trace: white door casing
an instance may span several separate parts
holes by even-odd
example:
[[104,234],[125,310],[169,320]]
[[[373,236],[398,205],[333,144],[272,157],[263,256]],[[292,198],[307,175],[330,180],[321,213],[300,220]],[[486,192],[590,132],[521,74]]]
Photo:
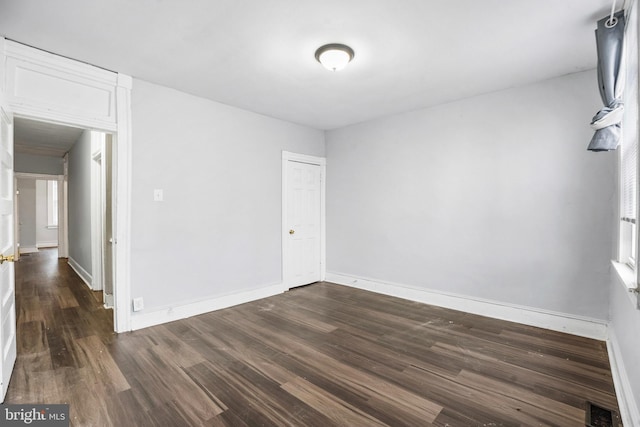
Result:
[[[131,129],[131,91],[134,80],[129,76],[109,71],[43,51],[0,37],[0,83],[4,85],[8,104],[16,116],[59,124],[93,129],[112,134],[115,140],[113,149],[117,152],[117,160],[114,164],[114,228],[114,275],[114,327],[116,332],[131,331],[130,267],[131,175],[132,136]],[[68,242],[59,242],[60,255],[65,256],[68,249]],[[68,184],[65,178],[63,192],[68,195]],[[68,224],[67,212],[61,218]]]
[[325,239],[324,198],[324,192],[325,159],[316,157],[283,152],[283,226],[282,230],[283,248],[283,281],[285,290],[298,286],[324,280]]
[[[0,255],[7,256],[14,255],[16,250],[14,227],[14,187],[13,164],[13,125],[12,116],[0,91]],[[0,266],[0,391],[0,401],[4,401],[16,357],[16,324],[15,301],[15,271],[13,262],[3,262]]]
[[102,248],[104,244],[103,235],[103,204],[102,177],[103,173],[102,169],[102,141],[98,141],[100,134],[97,132],[91,132],[92,155],[91,170],[91,241],[92,249],[91,253],[92,259],[92,290],[98,291],[103,289],[102,254]]

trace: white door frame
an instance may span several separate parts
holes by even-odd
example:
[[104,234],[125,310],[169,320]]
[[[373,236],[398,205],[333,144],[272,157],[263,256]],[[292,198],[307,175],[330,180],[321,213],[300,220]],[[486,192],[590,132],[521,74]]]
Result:
[[58,211],[58,222],[59,226],[58,231],[58,257],[63,258],[68,258],[68,200],[67,177],[67,167],[66,163],[67,155],[65,155],[63,165],[63,175],[58,175],[58,198],[59,202]]
[[[130,265],[131,185],[132,132],[131,127],[131,92],[133,80],[130,76],[109,71],[13,42],[0,37],[0,58],[7,58],[0,65],[0,85],[4,86],[8,103],[15,117],[19,117],[94,130],[112,134],[115,154],[113,171],[115,175],[114,238],[115,251],[114,258],[114,328],[116,332],[131,331]],[[21,76],[29,80],[31,85],[19,85]]]
[[[102,144],[95,141],[96,135],[92,133],[91,137],[92,143],[91,178],[91,245],[92,249],[91,253],[92,259],[92,290],[99,291],[103,289],[103,249],[104,245],[103,226],[103,185]],[[99,143],[98,147],[93,146]]]
[[19,229],[19,209],[18,205],[19,201],[19,193],[17,183],[17,178],[14,171],[13,183],[14,203],[14,258],[17,262],[20,257],[20,252]]
[[325,206],[326,186],[326,158],[295,153],[286,151],[282,151],[282,226],[281,233],[282,255],[282,273],[283,291],[287,291],[291,288],[289,280],[291,268],[288,264],[289,256],[289,248],[287,244],[288,226],[287,210],[288,202],[288,162],[296,162],[316,165],[320,166],[321,191],[320,212],[320,280],[324,282],[326,275],[326,210]]

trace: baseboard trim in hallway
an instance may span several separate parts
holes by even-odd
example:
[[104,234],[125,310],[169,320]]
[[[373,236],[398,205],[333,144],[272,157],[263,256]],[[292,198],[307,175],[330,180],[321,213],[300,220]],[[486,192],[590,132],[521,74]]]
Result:
[[76,273],[79,277],[89,288],[89,289],[93,290],[91,283],[93,282],[92,275],[85,270],[80,264],[71,257],[68,257],[68,264]]

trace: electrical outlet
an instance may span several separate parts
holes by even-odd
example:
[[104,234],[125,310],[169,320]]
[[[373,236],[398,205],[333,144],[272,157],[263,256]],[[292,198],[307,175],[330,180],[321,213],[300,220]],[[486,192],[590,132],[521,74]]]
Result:
[[144,308],[143,297],[133,298],[133,311],[135,312],[143,310]]

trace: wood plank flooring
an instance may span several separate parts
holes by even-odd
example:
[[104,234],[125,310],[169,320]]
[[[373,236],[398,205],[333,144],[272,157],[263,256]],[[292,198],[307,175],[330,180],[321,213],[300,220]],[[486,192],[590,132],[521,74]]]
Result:
[[295,289],[285,294],[180,321],[125,334],[113,334],[112,312],[101,307],[100,302],[63,260],[56,259],[55,249],[23,257],[17,266],[18,356],[6,403],[69,403],[72,425],[85,426],[555,426],[585,426],[586,400],[618,412],[605,343],[398,299],[326,283]]

